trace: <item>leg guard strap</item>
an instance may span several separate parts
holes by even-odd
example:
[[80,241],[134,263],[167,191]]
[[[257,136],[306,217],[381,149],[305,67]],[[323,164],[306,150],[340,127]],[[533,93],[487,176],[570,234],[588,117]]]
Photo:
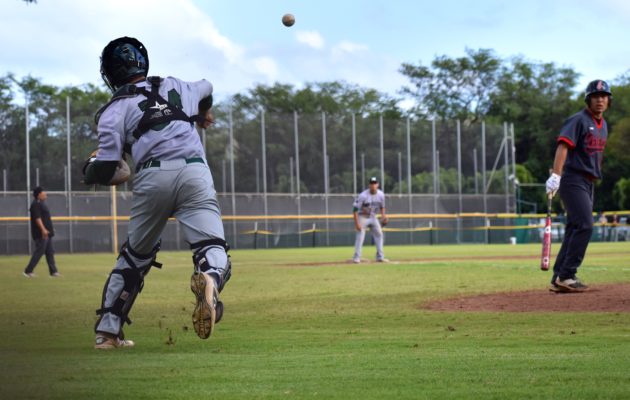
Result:
[[191,244],[190,245],[191,250],[196,251],[197,251],[206,247],[210,247],[217,246],[222,247],[225,249],[226,253],[230,250],[230,248],[228,244],[225,240],[218,238],[214,238],[206,240],[205,240]]
[[[144,284],[144,278],[148,273],[152,267],[161,268],[162,264],[155,261],[157,252],[159,251],[161,242],[158,242],[149,255],[142,255],[136,252],[125,242],[121,248],[118,259],[122,257],[130,268],[118,268],[113,270],[105,285],[102,297],[101,308],[96,311],[96,314],[100,316],[96,323],[96,328],[99,325],[103,315],[109,313],[118,316],[122,321],[119,337],[122,337],[122,323],[132,324],[128,316],[138,294],[142,291]],[[107,292],[109,288],[112,275],[120,275],[123,280],[123,285],[118,296],[109,307],[105,306]],[[135,260],[141,260],[138,264]]]
[[[196,270],[205,273],[211,274],[216,278],[219,292],[221,292],[231,276],[231,264],[230,257],[227,253],[229,247],[225,241],[221,239],[212,239],[192,244],[190,249],[196,249],[193,254],[192,259]],[[224,269],[220,269],[215,266],[209,264],[206,254],[211,247],[218,247],[216,246],[222,247],[225,249],[227,257],[227,263]]]
[[[123,288],[118,298],[116,298],[112,306],[108,307],[103,307],[95,312],[96,314],[101,316],[106,313],[111,313],[121,318],[123,322],[125,322],[130,325],[133,322],[128,318],[128,314],[139,292],[141,292],[144,284],[143,273],[136,269],[126,269],[122,270],[116,270],[112,271],[112,274],[118,274],[122,276],[124,281]],[[107,288],[109,282],[109,278],[106,287]]]

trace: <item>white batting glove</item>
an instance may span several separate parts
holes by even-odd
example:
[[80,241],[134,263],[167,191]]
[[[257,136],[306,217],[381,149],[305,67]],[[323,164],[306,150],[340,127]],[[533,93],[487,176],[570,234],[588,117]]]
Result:
[[554,196],[558,189],[559,189],[561,177],[560,175],[553,173],[551,175],[546,182],[546,193],[551,195]]

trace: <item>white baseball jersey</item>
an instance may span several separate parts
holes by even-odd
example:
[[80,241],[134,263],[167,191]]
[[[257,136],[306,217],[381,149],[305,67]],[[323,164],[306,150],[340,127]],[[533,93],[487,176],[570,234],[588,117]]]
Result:
[[385,197],[384,192],[379,189],[378,188],[376,194],[371,194],[369,189],[366,189],[358,195],[353,205],[354,208],[357,209],[359,215],[367,217],[375,216],[378,213],[385,208]]
[[[149,130],[137,140],[133,136],[133,131],[137,128],[146,108],[159,107],[159,104],[147,104],[147,99],[143,94],[132,97],[119,99],[108,106],[99,119],[98,128],[99,149],[95,159],[105,161],[117,161],[121,159],[125,142],[132,145],[132,157],[135,165],[150,159],[163,160],[183,159],[197,157],[205,158],[204,150],[198,134],[193,124],[184,121],[176,120],[162,126],[158,125]],[[159,94],[170,103],[180,107],[188,116],[197,115],[199,101],[212,94],[213,89],[212,84],[205,80],[194,82],[185,82],[173,77],[167,77],[160,82]],[[139,87],[146,87],[150,92],[151,84],[146,80],[134,84]]]

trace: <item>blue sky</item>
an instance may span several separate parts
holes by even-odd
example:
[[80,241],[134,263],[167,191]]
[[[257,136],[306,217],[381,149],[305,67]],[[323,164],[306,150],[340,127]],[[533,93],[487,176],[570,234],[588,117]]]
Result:
[[[623,0],[564,0],[478,1],[342,0],[297,1],[281,0],[256,1],[174,0],[110,0],[106,2],[78,0],[38,0],[37,5],[27,5],[20,0],[3,0],[3,10],[0,16],[0,74],[12,72],[19,76],[30,74],[54,85],[76,85],[84,83],[100,83],[98,58],[104,45],[113,38],[126,35],[138,37],[149,49],[152,74],[171,75],[190,80],[205,78],[213,82],[218,97],[227,96],[247,89],[258,83],[270,84],[280,82],[301,86],[306,82],[342,80],[394,94],[408,81],[397,71],[402,62],[429,64],[437,55],[462,56],[466,48],[491,48],[501,57],[521,56],[534,61],[553,62],[560,66],[569,66],[581,74],[578,91],[594,78],[612,80],[630,69],[630,45],[627,39],[630,28],[630,2]],[[280,23],[283,14],[289,12],[296,16],[296,24],[289,29]]]

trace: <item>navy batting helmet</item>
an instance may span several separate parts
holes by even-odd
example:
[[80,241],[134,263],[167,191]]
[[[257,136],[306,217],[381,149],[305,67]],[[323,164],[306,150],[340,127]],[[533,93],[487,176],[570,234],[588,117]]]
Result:
[[127,37],[122,37],[112,41],[103,49],[100,60],[100,69],[101,75],[106,84],[113,92],[125,84],[129,82],[132,78],[140,76],[147,76],[149,65],[149,60],[147,51],[143,44],[135,38]]
[[606,81],[600,80],[594,80],[588,84],[585,93],[585,97],[584,99],[587,104],[589,104],[589,100],[591,95],[598,93],[603,93],[609,95],[609,104],[612,99],[612,93],[609,85]]

